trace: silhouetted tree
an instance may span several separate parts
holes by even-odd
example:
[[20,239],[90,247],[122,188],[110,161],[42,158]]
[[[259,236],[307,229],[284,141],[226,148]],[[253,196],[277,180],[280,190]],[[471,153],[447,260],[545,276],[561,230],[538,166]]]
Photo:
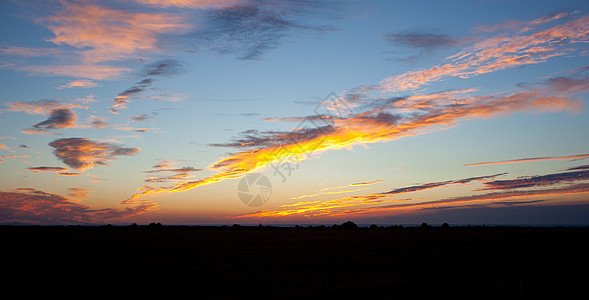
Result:
[[378,229],[378,226],[375,224],[371,224],[369,228],[372,229]]
[[428,223],[423,222],[420,226],[421,229],[425,229],[430,228],[430,225],[426,224]]
[[446,229],[450,227],[448,223],[443,223],[441,226],[441,228]]
[[149,224],[148,227],[148,228],[153,229],[159,229],[163,227],[163,225],[162,224],[158,222],[158,223],[153,222]]
[[342,223],[341,226],[342,229],[357,229],[358,227],[355,223],[351,221],[349,221]]

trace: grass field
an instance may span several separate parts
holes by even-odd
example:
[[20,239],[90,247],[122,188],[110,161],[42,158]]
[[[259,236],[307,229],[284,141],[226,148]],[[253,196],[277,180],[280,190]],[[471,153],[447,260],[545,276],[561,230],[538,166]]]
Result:
[[244,227],[204,227],[164,226],[159,228],[122,226],[1,226],[4,272],[9,279],[4,281],[5,291],[15,290],[22,297],[38,295],[57,295],[65,298],[116,297],[180,299],[221,298],[318,298],[397,299],[536,299],[540,296],[566,299],[577,291],[585,292],[588,262],[586,241],[589,237],[589,228],[484,227],[344,229]]

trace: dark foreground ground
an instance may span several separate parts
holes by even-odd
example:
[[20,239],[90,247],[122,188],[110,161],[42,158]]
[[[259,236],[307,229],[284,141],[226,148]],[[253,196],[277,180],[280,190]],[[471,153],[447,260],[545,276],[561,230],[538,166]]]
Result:
[[153,228],[143,227],[18,227],[0,226],[3,267],[2,292],[6,296],[16,291],[15,299],[55,295],[65,298],[119,298],[127,296],[137,299],[146,297],[156,299],[245,298],[288,298],[431,299],[569,299],[579,292],[582,299],[587,295],[589,228],[453,227],[449,228],[359,229],[351,230],[290,228],[286,229],[169,227]]

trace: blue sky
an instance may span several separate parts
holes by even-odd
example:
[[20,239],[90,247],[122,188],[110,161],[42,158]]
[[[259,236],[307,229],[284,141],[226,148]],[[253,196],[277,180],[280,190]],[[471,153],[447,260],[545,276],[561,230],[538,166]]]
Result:
[[[63,224],[143,223],[157,221],[165,224],[300,223],[330,223],[351,220],[367,223],[397,223],[446,222],[451,223],[586,224],[589,187],[587,115],[589,16],[584,1],[419,1],[396,3],[389,1],[301,1],[203,0],[65,1],[1,2],[0,41],[0,177],[0,222]],[[261,203],[242,202],[263,193],[253,174],[262,174],[273,185]],[[251,193],[245,196],[236,191],[240,180],[251,180]],[[517,211],[517,218],[503,218],[496,212]]]

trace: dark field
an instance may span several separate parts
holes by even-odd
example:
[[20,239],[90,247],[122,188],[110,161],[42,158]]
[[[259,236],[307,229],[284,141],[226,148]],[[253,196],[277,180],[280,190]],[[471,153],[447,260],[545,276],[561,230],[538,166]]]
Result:
[[165,226],[161,228],[137,227],[19,227],[1,226],[3,275],[8,275],[8,280],[3,279],[4,296],[16,291],[19,298],[54,295],[84,299],[98,297],[119,298],[123,296],[178,299],[209,298],[356,298],[397,299],[416,298],[439,299],[533,299],[551,297],[562,299],[571,298],[580,290],[582,299],[586,296],[588,263],[586,243],[589,239],[589,228],[470,227],[432,228],[331,229],[283,228],[214,228]]

